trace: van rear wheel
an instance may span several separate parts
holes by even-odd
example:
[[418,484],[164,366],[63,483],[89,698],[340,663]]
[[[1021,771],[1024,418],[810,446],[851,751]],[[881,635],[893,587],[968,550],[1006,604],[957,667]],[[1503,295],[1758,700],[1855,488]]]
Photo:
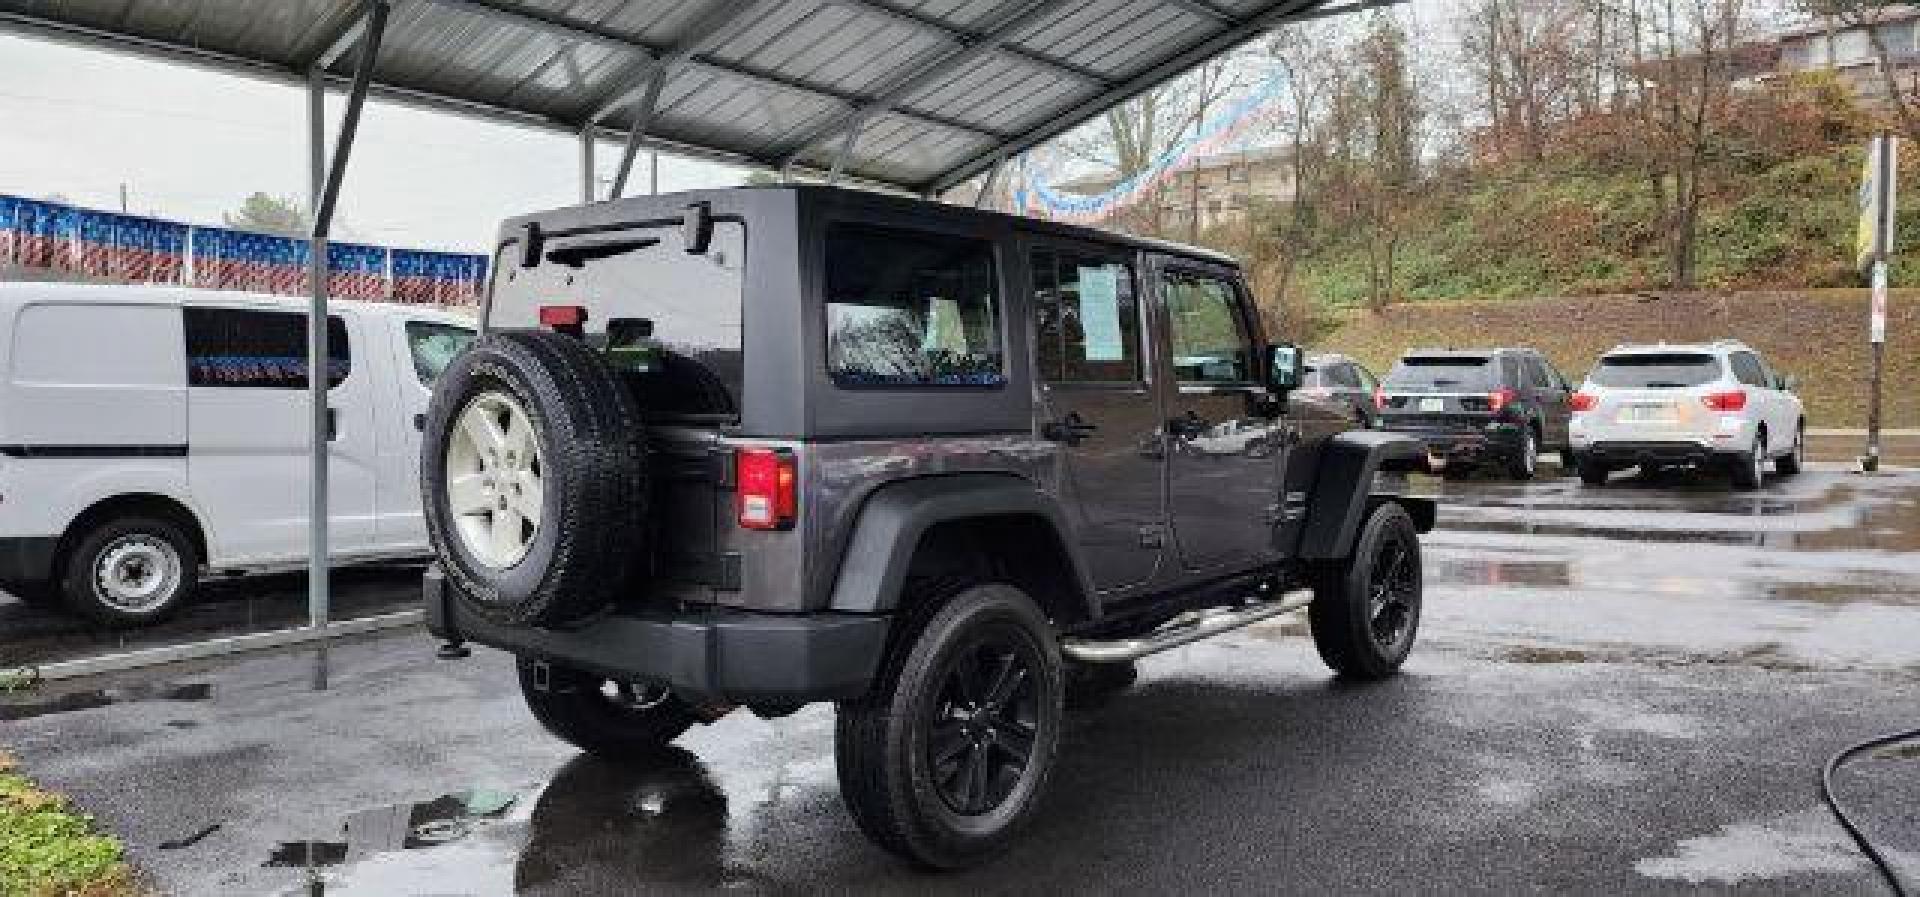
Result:
[[135,516],[108,520],[82,535],[66,556],[60,590],[68,609],[105,626],[121,628],[152,624],[173,614],[190,599],[196,587],[199,558],[193,541],[179,525],[165,519]]

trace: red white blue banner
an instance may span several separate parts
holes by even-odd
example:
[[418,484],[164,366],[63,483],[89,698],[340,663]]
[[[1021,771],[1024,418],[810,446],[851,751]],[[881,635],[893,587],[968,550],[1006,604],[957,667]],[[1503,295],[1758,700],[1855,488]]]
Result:
[[[45,269],[109,281],[168,284],[291,295],[307,293],[309,244],[306,240],[218,227],[204,227],[152,218],[76,208],[57,203],[0,195],[0,265]],[[485,256],[421,251],[330,241],[327,245],[329,294],[338,298],[458,305],[475,303],[486,278]]]

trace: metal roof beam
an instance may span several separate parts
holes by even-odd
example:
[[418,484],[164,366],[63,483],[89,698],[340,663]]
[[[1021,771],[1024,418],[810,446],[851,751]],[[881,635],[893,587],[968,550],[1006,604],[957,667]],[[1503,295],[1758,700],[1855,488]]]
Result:
[[298,70],[330,67],[365,35],[368,18],[367,6],[355,0],[348,0],[329,13],[315,20],[307,32],[314,37],[303,37],[299,51],[295,53],[293,67]]
[[688,27],[675,46],[663,51],[654,51],[651,59],[640,67],[640,71],[626,83],[603,95],[594,102],[589,121],[597,123],[635,102],[648,93],[657,95],[658,84],[696,56],[713,45],[725,41],[756,20],[754,13],[766,0],[742,4],[730,3],[714,7]]
[[1028,0],[1023,7],[980,35],[978,42],[958,47],[928,64],[911,69],[890,87],[857,108],[850,109],[806,131],[781,153],[783,166],[796,160],[820,141],[870,116],[888,112],[902,100],[938,79],[946,77],[960,67],[994,50],[1016,33],[1063,6],[1065,0]]
[[1181,8],[1195,15],[1223,24],[1237,24],[1239,20],[1234,12],[1207,0],[1159,0],[1164,3]]
[[[981,42],[983,35],[939,20],[918,11],[896,6],[886,0],[828,0],[833,4],[878,16],[911,27],[941,35],[948,41],[967,46]],[[1106,86],[1112,79],[1100,73],[1062,58],[1003,43],[994,48],[999,53],[1092,85]]]
[[[497,0],[420,0],[426,2],[462,9],[500,21],[642,55],[650,59],[657,59],[671,51],[604,28],[522,8],[506,6]],[[871,102],[870,98],[802,80],[741,65],[702,58],[696,52],[686,61],[685,68],[704,69],[768,86],[827,99],[849,108],[862,106]],[[1008,139],[1010,135],[935,114],[919,112],[894,112],[897,116],[997,141]]]
[[1078,127],[1108,109],[1134,97],[1156,85],[1174,79],[1211,58],[1234,49],[1279,26],[1400,4],[1407,0],[1353,0],[1335,7],[1313,7],[1313,0],[1277,0],[1207,40],[1170,55],[1116,86],[1091,96],[1069,108],[1047,116],[1045,121],[1011,140],[976,155],[929,180],[923,187],[938,194],[985,170],[1000,154],[1017,155]]

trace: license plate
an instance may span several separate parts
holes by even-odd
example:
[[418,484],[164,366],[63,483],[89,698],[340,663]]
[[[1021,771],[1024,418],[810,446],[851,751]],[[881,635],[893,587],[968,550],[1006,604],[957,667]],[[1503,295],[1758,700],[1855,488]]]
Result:
[[1443,398],[1422,398],[1419,403],[1419,410],[1423,412],[1440,412],[1445,410],[1445,402]]
[[1623,406],[1619,419],[1624,422],[1641,423],[1671,423],[1677,421],[1677,413],[1671,404],[1640,404]]

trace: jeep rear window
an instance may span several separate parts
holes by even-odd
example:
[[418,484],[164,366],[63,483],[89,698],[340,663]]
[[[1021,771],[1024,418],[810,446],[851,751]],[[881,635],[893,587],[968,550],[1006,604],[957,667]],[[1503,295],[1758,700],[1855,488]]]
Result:
[[1594,385],[1617,388],[1685,388],[1707,384],[1719,379],[1723,370],[1717,356],[1703,353],[1636,353],[1602,357],[1590,375],[1590,380]]
[[[649,415],[661,417],[737,417],[742,375],[742,331],[746,228],[738,220],[715,220],[707,252],[687,253],[679,223],[589,233],[576,236],[548,235],[547,256],[535,268],[520,268],[517,244],[503,250],[486,324],[493,329],[536,329],[540,306],[575,305],[588,309],[584,334],[590,345],[605,349],[609,320],[624,320],[633,332],[648,332],[647,349],[658,357],[650,371],[627,377]],[[577,267],[554,260],[554,251],[584,244],[607,244],[632,243],[634,248],[581,260]]]
[[835,384],[854,387],[1000,386],[1006,383],[993,255],[988,241],[958,236],[865,225],[837,224],[828,229],[826,252],[827,365]]
[[1448,355],[1444,356],[1411,356],[1401,359],[1388,374],[1384,384],[1386,388],[1405,391],[1426,391],[1447,392],[1458,391],[1477,392],[1490,390],[1498,386],[1493,361],[1490,357]]

